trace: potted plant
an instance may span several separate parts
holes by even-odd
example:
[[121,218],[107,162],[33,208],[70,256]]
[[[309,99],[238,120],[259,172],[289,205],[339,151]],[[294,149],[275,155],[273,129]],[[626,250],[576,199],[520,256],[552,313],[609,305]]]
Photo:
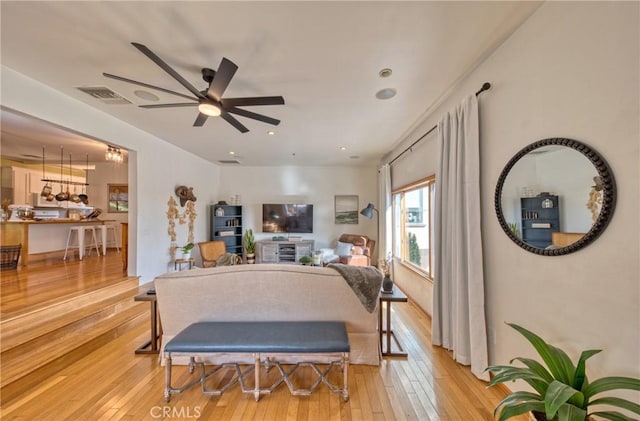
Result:
[[189,243],[179,248],[182,250],[182,258],[186,260],[190,259],[191,255],[191,251],[194,247],[194,245],[193,243]]
[[564,351],[546,343],[542,338],[522,327],[515,324],[507,324],[520,333],[531,343],[546,366],[533,359],[518,357],[512,359],[510,363],[516,360],[522,363],[525,367],[494,365],[486,369],[495,375],[489,384],[491,386],[508,381],[523,380],[533,388],[535,392],[519,391],[508,394],[496,407],[494,415],[499,413],[499,421],[530,412],[536,420],[549,421],[588,421],[592,415],[604,419],[614,421],[633,421],[633,419],[617,411],[590,411],[591,406],[606,405],[621,408],[640,415],[640,404],[616,397],[598,396],[600,393],[619,389],[640,390],[640,379],[625,377],[605,377],[589,381],[586,375],[586,360],[602,350],[587,350],[582,352],[575,366]]
[[301,256],[299,260],[300,264],[305,265],[312,265],[313,263],[313,259],[311,256],[305,255],[303,256]]
[[252,229],[248,229],[245,233],[243,239],[243,244],[248,264],[253,264],[255,261],[255,240],[254,235]]
[[382,287],[382,291],[385,293],[392,293],[394,284],[393,280],[391,276],[392,268],[393,261],[391,252],[389,252],[384,260],[379,261],[379,269],[383,272],[384,276]]

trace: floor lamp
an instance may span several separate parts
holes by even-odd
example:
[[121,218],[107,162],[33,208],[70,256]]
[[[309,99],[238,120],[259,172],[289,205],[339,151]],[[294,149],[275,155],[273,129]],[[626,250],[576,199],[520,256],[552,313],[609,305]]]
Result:
[[376,221],[377,235],[376,239],[378,246],[379,247],[380,247],[379,236],[379,212],[374,206],[372,203],[368,203],[367,207],[361,210],[360,213],[362,215],[369,219],[373,219],[374,210],[377,216]]

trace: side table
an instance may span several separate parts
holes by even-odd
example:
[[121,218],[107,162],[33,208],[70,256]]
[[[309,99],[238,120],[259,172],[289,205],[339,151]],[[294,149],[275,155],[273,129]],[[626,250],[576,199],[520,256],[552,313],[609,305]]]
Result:
[[[135,354],[157,354],[159,351],[159,339],[160,339],[158,326],[157,299],[155,293],[151,294],[147,292],[142,292],[134,297],[134,301],[148,301],[150,304],[150,340],[135,350]],[[151,282],[149,290],[153,289],[153,285]]]
[[175,259],[174,262],[174,270],[177,270],[182,271],[182,265],[184,264],[188,264],[188,269],[192,269],[195,263],[195,258],[191,257],[193,258],[185,259]]
[[[404,350],[401,344],[398,340],[395,334],[391,328],[391,302],[407,302],[408,300],[407,296],[399,290],[397,286],[394,286],[392,293],[387,293],[381,292],[380,296],[379,311],[379,331],[381,352],[383,356],[397,356],[406,357],[408,354]],[[386,308],[386,328],[383,329],[383,303]],[[393,352],[391,344],[391,337],[393,339],[399,351],[400,352]],[[383,334],[385,339],[383,342]]]

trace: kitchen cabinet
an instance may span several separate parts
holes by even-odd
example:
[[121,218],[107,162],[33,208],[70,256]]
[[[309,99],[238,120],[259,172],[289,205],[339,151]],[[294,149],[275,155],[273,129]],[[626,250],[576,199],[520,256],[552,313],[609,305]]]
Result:
[[67,185],[66,181],[71,181],[74,183],[86,183],[86,177],[75,174],[70,178],[68,171],[64,172],[61,179],[61,172],[52,171],[48,171],[43,174],[42,170],[31,169],[23,167],[14,166],[12,167],[3,167],[2,172],[2,183],[4,188],[6,184],[13,188],[13,199],[12,203],[21,204],[36,205],[33,201],[33,193],[40,194],[46,182],[42,181],[42,178],[65,181],[65,183],[49,183],[53,190],[54,195],[62,190],[80,193],[82,192],[82,186]]
[[30,204],[31,182],[31,171],[28,169],[20,167],[12,167],[12,171],[14,195],[13,202],[15,204]]

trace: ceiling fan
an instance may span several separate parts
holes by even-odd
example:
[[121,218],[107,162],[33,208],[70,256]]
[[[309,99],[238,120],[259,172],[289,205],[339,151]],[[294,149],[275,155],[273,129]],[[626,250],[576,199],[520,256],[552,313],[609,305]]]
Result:
[[132,45],[144,54],[193,94],[195,97],[186,95],[160,87],[103,72],[103,76],[157,90],[188,99],[193,102],[146,105],[139,106],[143,108],[164,108],[197,106],[199,113],[192,126],[201,127],[209,116],[219,116],[244,134],[250,130],[230,114],[234,114],[253,119],[277,126],[280,120],[246,110],[238,107],[268,105],[284,105],[284,98],[280,96],[247,97],[237,98],[222,98],[223,94],[237,70],[238,66],[226,58],[222,59],[217,71],[206,67],[201,70],[203,79],[208,83],[208,88],[200,91],[186,80],[159,57],[143,44],[132,42]]

